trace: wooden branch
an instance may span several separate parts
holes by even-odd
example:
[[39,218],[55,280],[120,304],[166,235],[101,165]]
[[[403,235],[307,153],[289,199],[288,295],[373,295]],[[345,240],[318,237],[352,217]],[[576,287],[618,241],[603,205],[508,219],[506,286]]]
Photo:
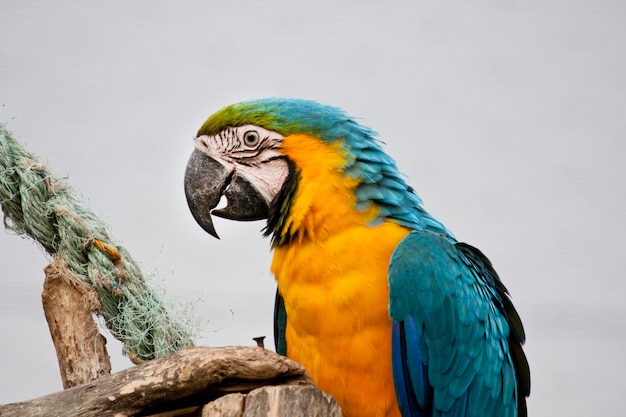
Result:
[[80,291],[72,284],[66,275],[70,273],[68,268],[63,268],[57,260],[44,269],[46,277],[42,294],[42,301],[45,315],[56,351],[63,385],[65,389],[96,380],[101,376],[110,374],[111,370],[110,358],[106,349],[106,339],[100,334],[91,312],[93,307],[87,301],[87,294]]
[[[240,383],[246,392],[254,386],[282,383],[312,384],[302,365],[270,351],[256,347],[232,347],[218,348],[196,347],[182,350],[162,358],[153,360],[115,374],[103,376],[95,381],[29,401],[0,406],[0,417],[77,416],[87,417],[107,415],[119,417],[162,414],[170,410],[200,406],[235,389]],[[168,415],[181,415],[168,412]]]

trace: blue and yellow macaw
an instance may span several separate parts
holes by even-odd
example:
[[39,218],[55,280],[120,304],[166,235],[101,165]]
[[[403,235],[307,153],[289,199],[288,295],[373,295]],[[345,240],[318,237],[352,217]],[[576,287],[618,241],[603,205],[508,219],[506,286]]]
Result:
[[[200,127],[185,175],[185,192],[193,217],[209,233],[217,238],[211,215],[236,220],[268,219],[264,234],[271,237],[273,252],[271,270],[278,284],[275,308],[275,339],[278,352],[303,364],[317,385],[337,399],[346,416],[525,416],[530,386],[529,366],[521,347],[525,339],[522,323],[490,261],[476,248],[457,241],[449,231],[423,208],[420,199],[400,174],[393,159],[383,151],[373,131],[355,122],[340,109],[306,100],[271,98],[236,103],[215,113]],[[228,200],[224,208],[217,208],[222,195]]]

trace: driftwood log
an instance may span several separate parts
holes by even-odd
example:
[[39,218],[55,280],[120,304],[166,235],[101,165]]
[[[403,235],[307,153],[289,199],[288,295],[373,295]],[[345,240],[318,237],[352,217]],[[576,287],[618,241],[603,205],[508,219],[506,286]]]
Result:
[[[342,414],[334,399],[314,387],[304,368],[299,364],[270,351],[256,347],[232,347],[218,348],[197,347],[186,349],[114,374],[102,376],[98,380],[28,401],[0,406],[0,417],[69,416],[114,416],[118,417],[143,416],[206,416],[215,417],[238,416],[246,417],[285,416],[326,416],[337,417]],[[241,403],[241,413],[233,414],[237,407],[227,403]],[[218,404],[210,402],[226,395]],[[233,397],[228,394],[239,392]],[[242,393],[249,393],[245,398]]]
[[46,277],[42,294],[42,302],[45,315],[56,352],[63,385],[66,389],[95,380],[104,375],[110,374],[111,368],[110,360],[106,347],[106,339],[100,333],[93,319],[92,312],[95,306],[91,305],[98,300],[95,296],[89,297],[91,293],[87,288],[81,291],[74,285],[70,281],[67,268],[63,268],[57,260],[44,269]]

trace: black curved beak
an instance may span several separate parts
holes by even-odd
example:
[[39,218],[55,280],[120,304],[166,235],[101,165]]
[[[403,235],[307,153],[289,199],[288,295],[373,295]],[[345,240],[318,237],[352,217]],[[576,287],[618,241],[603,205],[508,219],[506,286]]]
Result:
[[[227,219],[245,221],[260,220],[268,217],[268,204],[256,188],[245,178],[234,171],[227,168],[219,162],[196,149],[191,155],[186,168],[184,186],[188,205],[195,220],[206,232],[219,239],[214,227],[211,214]],[[222,195],[227,197],[227,205],[223,208],[213,210],[219,203]]]

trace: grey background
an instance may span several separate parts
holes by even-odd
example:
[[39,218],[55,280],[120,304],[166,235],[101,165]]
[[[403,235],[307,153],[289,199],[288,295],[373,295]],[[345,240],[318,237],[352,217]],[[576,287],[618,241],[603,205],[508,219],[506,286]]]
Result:
[[[623,416],[625,316],[624,266],[626,127],[626,5],[619,1],[486,1],[482,2],[370,1],[263,2],[155,1],[1,1],[0,6],[0,118],[28,148],[47,162],[54,173],[68,179],[80,198],[109,224],[112,231],[167,294],[183,302],[192,302],[204,322],[200,344],[212,345],[253,344],[251,337],[270,334],[274,283],[268,271],[270,259],[269,242],[261,238],[262,222],[242,224],[217,219],[221,242],[205,234],[190,217],[182,190],[183,174],[195,131],[211,113],[230,103],[265,96],[302,97],[340,106],[375,130],[425,202],[426,207],[461,239],[479,247],[490,257],[511,292],[528,332],[526,351],[532,367],[533,383],[529,407],[532,416]],[[34,242],[0,231],[0,403],[24,400],[61,389],[56,360],[39,300],[47,257]],[[109,340],[115,371],[131,366],[117,342]]]

